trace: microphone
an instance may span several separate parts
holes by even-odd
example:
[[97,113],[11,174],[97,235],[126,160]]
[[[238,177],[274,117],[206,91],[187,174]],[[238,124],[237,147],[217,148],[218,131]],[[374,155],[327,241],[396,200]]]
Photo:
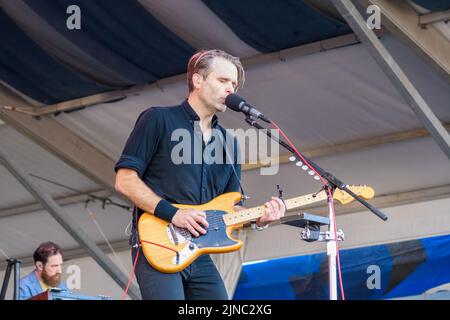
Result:
[[252,116],[256,118],[258,118],[268,123],[271,123],[271,120],[268,118],[262,113],[246,102],[246,100],[240,96],[236,94],[232,93],[227,96],[225,100],[225,105],[232,110],[237,112],[241,112],[247,115],[248,116]]

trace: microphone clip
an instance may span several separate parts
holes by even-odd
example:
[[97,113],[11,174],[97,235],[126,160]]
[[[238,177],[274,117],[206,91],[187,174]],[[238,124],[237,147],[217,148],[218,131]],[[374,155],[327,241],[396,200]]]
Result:
[[254,126],[254,125],[258,119],[258,118],[250,114],[246,114],[245,120],[249,125]]

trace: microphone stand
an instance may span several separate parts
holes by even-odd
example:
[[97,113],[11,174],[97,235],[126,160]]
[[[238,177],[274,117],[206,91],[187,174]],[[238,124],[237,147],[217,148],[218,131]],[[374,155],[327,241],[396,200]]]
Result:
[[[389,218],[375,207],[370,204],[350,190],[347,185],[330,173],[326,171],[305,156],[299,152],[299,153],[308,164],[323,178],[328,182],[327,187],[331,189],[331,194],[327,194],[327,198],[329,211],[329,228],[328,232],[325,236],[324,241],[327,241],[327,249],[329,272],[329,290],[330,300],[337,300],[336,260],[337,254],[336,245],[336,241],[341,240],[340,236],[335,228],[334,210],[333,206],[332,197],[334,192],[337,188],[346,192],[380,218],[385,221]],[[267,136],[292,153],[297,160],[300,160],[292,147],[280,139],[273,137],[270,131],[260,125],[254,116],[247,114],[246,115],[245,121],[251,126],[264,131]]]
[[0,300],[6,300],[6,295],[12,268],[14,271],[14,283],[13,300],[19,300],[20,295],[19,290],[20,292],[20,266],[22,262],[20,260],[14,259],[7,259],[7,268],[6,268],[3,282],[0,295]]

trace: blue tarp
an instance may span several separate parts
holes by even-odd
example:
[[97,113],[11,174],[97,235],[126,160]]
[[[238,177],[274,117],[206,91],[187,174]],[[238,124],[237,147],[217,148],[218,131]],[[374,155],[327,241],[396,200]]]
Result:
[[[340,251],[340,256],[344,289],[346,299],[387,299],[421,294],[431,288],[450,282],[450,235],[435,237]],[[329,298],[328,277],[328,259],[326,253],[312,255],[291,257],[244,265],[234,296],[235,300],[248,299],[324,300]],[[373,277],[379,271],[380,287],[376,288],[376,283]],[[367,282],[375,287],[369,288]]]

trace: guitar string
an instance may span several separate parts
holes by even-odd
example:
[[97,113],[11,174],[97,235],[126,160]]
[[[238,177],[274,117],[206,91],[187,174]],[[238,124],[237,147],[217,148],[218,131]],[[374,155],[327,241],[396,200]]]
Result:
[[[235,220],[236,219],[239,220],[239,218],[244,218],[255,213],[254,211],[261,211],[263,208],[263,206],[259,206],[261,207],[257,207],[250,209],[244,210],[249,212],[240,214],[238,210],[238,212],[228,213],[222,215],[218,215],[213,213],[207,214],[208,228],[205,229],[208,230],[213,230],[224,228],[228,227],[227,226],[225,220],[225,218],[228,214],[228,217],[233,216]],[[286,200],[294,203],[295,206],[295,203],[300,202],[297,200],[293,200],[296,198],[292,199]],[[211,211],[216,211],[214,210],[206,210],[206,212]],[[310,195],[308,196],[315,198],[314,196]],[[300,205],[301,206],[303,204],[297,204],[296,206]],[[183,229],[188,232],[190,232],[186,229]],[[258,215],[261,212],[257,212]],[[308,200],[309,198],[310,197],[306,198]],[[237,225],[237,222],[233,222],[236,223]],[[184,228],[179,228],[182,229]]]
[[[212,213],[208,214],[207,214],[208,228],[205,229],[208,230],[226,229],[227,225],[226,226],[225,218],[227,214],[221,215],[219,215]],[[234,216],[236,220],[237,219],[242,218],[246,218],[244,217],[256,213],[251,211],[260,211],[263,209],[263,205],[259,207],[254,208],[250,209],[246,209],[250,211],[246,213],[239,214],[239,212],[234,212],[227,215]],[[186,229],[183,229],[188,232],[190,232]],[[211,210],[209,211],[214,211],[216,210]],[[209,210],[206,210],[207,213]],[[296,202],[298,201],[294,201],[294,203]],[[258,214],[261,212],[257,212]],[[184,228],[179,228],[182,229]]]
[[[263,206],[259,206],[261,207],[257,207],[250,209],[246,209],[250,211],[249,212],[240,214],[239,212],[240,211],[222,215],[218,215],[213,213],[207,214],[207,219],[209,226],[206,230],[218,229],[216,228],[221,227],[224,223],[226,228],[225,218],[226,215],[230,215],[227,217],[233,216],[235,220],[236,219],[239,220],[239,218],[244,218],[255,213],[254,211],[261,211],[263,208]],[[294,199],[290,199],[290,200],[295,203],[299,201],[298,200],[294,201]],[[258,215],[261,212],[257,212]],[[209,210],[211,211],[215,211],[216,210]]]
[[[206,228],[207,231],[212,230],[216,230],[225,229],[229,226],[227,226],[224,218],[228,215],[228,217],[231,216],[237,217],[235,219],[243,218],[247,215],[248,216],[255,213],[254,211],[260,211],[263,209],[263,206],[258,207],[245,210],[243,210],[248,212],[240,214],[239,212],[227,213],[221,215],[213,213],[208,213],[208,211],[217,211],[215,210],[208,210],[204,211],[207,213],[208,228]],[[190,231],[185,228],[176,227],[181,231],[178,232],[185,236],[184,234],[191,235]],[[295,204],[299,200],[289,199],[289,200]],[[314,198],[314,196],[310,196]],[[261,212],[257,212],[258,214]]]

